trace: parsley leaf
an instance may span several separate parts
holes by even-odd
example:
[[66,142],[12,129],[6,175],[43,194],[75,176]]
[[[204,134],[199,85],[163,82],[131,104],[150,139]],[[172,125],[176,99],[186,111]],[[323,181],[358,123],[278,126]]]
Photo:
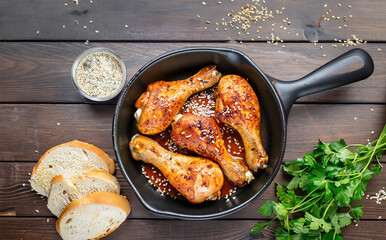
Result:
[[259,211],[259,212],[263,214],[263,215],[268,217],[269,216],[273,213],[273,207],[276,206],[276,202],[275,202],[271,200],[270,201],[266,201],[268,202],[264,204]]
[[354,217],[356,221],[359,221],[359,216],[363,216],[364,213],[362,209],[363,208],[363,204],[362,206],[361,204],[356,206],[352,208],[351,207],[351,212],[352,212]]
[[269,226],[270,222],[265,222],[267,223],[257,223],[253,229],[252,229],[251,233],[256,234],[260,234],[263,228],[265,228],[265,229]]

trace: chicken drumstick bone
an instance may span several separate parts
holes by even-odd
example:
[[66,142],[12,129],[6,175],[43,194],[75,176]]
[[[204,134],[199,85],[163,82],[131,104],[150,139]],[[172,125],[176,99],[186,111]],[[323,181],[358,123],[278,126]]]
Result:
[[143,162],[152,164],[159,169],[173,186],[189,201],[193,203],[200,203],[207,200],[217,199],[220,195],[220,191],[223,185],[224,180],[222,171],[218,165],[210,160],[199,157],[192,157],[174,153],[168,151],[162,147],[155,141],[145,136],[135,135],[129,144],[132,156],[136,160],[142,160]]
[[171,123],[189,97],[194,94],[211,87],[219,81],[221,74],[216,69],[216,65],[211,65],[201,69],[198,73],[187,79],[183,80],[164,82],[166,81],[160,81],[153,83],[148,86],[147,91],[142,94],[135,103],[135,107],[139,109],[134,113],[137,120],[137,127],[140,132],[147,135],[157,134],[165,130]]

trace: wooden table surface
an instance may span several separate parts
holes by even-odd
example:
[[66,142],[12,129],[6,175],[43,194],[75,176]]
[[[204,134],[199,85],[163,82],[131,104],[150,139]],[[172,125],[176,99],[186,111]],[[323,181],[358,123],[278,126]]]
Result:
[[[273,18],[252,22],[247,34],[241,28],[237,29],[222,23],[231,21],[228,14],[232,9],[236,12],[248,4],[252,5],[259,1],[169,1],[80,0],[78,5],[69,0],[1,0],[0,5],[0,239],[60,239],[55,229],[55,218],[46,207],[46,200],[32,191],[28,181],[30,172],[37,161],[44,152],[55,145],[75,139],[86,141],[100,147],[115,159],[112,142],[112,121],[115,103],[94,104],[82,98],[71,83],[70,70],[74,59],[83,51],[92,47],[102,46],[114,50],[125,62],[127,69],[127,78],[131,78],[146,62],[167,51],[190,46],[219,46],[237,49],[245,53],[266,73],[278,79],[289,80],[298,79],[343,53],[355,47],[363,48],[373,57],[376,71],[368,79],[352,84],[299,99],[293,107],[288,120],[287,145],[283,161],[291,161],[311,151],[319,139],[326,141],[345,139],[347,143],[358,143],[365,144],[378,136],[386,121],[386,2],[382,0],[365,1],[361,0],[323,1],[316,0],[260,1],[261,5],[272,11]],[[186,221],[162,218],[151,214],[143,207],[122,175],[117,164],[117,176],[122,187],[122,192],[132,204],[132,211],[126,221],[105,239],[274,239],[274,225],[259,236],[249,234],[255,223],[268,220],[257,211],[268,199],[276,200],[273,183],[265,193],[242,210],[220,219],[203,221]],[[355,203],[364,205],[364,215],[358,225],[353,224],[343,230],[345,239],[384,239],[386,211],[385,204],[377,205],[374,199],[364,199]],[[381,175],[370,180],[366,194],[373,195],[386,186],[386,170]],[[284,183],[287,177],[280,171],[274,181]],[[267,43],[271,38],[272,34],[280,38],[279,43]],[[357,46],[346,46],[353,42],[347,39],[357,39]]]

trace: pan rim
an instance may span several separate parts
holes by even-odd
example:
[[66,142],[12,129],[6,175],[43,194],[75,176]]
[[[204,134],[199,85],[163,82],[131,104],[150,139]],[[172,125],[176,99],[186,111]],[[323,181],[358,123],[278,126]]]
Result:
[[[126,180],[131,186],[137,197],[145,208],[153,214],[164,217],[188,220],[204,220],[213,219],[225,216],[240,210],[245,207],[263,193],[271,184],[279,171],[284,154],[286,144],[287,130],[285,113],[282,101],[277,90],[271,82],[269,77],[263,73],[259,67],[245,54],[238,50],[226,47],[188,47],[170,51],[160,55],[150,60],[137,71],[130,80],[122,92],[116,105],[113,120],[112,136],[114,150],[120,169]],[[279,108],[280,117],[282,128],[282,135],[280,151],[278,158],[278,162],[274,168],[272,174],[259,191],[247,200],[240,204],[229,209],[220,212],[200,215],[193,215],[155,209],[145,200],[129,177],[123,165],[122,159],[120,158],[118,146],[117,128],[118,118],[122,103],[128,91],[142,73],[159,61],[175,56],[193,52],[230,52],[239,55],[244,58],[253,69],[258,72],[267,83]]]

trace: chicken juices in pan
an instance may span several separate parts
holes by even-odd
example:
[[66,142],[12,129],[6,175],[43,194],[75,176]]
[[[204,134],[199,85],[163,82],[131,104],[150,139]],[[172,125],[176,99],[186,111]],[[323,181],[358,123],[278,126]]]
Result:
[[[159,169],[173,186],[189,201],[193,203],[199,203],[205,200],[212,200],[217,198],[224,180],[218,174],[218,170],[222,173],[236,186],[241,187],[255,179],[251,172],[266,167],[268,157],[261,143],[260,134],[260,111],[258,99],[252,88],[246,80],[236,75],[228,75],[220,79],[221,74],[216,70],[216,66],[211,65],[204,68],[188,79],[168,82],[160,81],[149,85],[146,92],[140,96],[135,105],[138,109],[135,115],[137,122],[137,127],[140,132],[151,137],[137,136],[133,137],[130,146],[131,153],[134,159],[152,164]],[[227,146],[225,146],[223,133],[227,133],[226,128],[239,133],[234,141],[242,152],[242,157],[230,155],[230,145],[229,134],[227,134]],[[172,145],[162,146],[150,138],[160,135],[169,136]],[[203,101],[192,104],[193,99],[203,93],[209,93],[207,103]],[[195,106],[190,109],[206,109],[204,116],[198,116],[187,111],[188,107]],[[169,148],[173,145],[180,146],[180,150],[187,149],[193,152],[185,155],[175,153],[175,149]],[[192,157],[194,152],[205,157]],[[219,127],[218,122],[225,123],[229,127],[223,126]],[[170,136],[167,129],[171,124],[172,128]],[[216,161],[220,167],[216,163],[208,164],[211,160]],[[228,196],[227,189],[222,191]]]

